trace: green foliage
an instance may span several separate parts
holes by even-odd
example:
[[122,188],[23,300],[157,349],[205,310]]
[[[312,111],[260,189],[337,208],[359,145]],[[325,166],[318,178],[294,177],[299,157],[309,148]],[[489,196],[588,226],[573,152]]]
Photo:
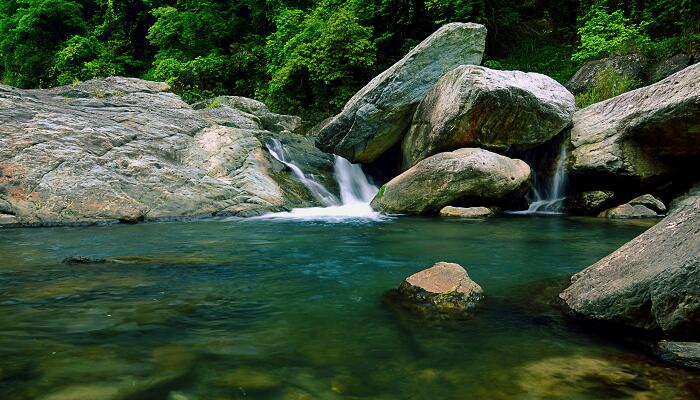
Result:
[[372,32],[371,28],[362,26],[347,4],[337,8],[330,1],[322,3],[309,13],[296,9],[286,9],[281,11],[275,22],[277,31],[268,37],[265,53],[268,61],[267,71],[271,78],[264,96],[271,107],[287,112],[302,113],[309,107],[316,109],[325,109],[330,112],[342,106],[364,81],[360,79],[370,75],[375,62],[376,48],[371,40]]
[[581,44],[578,51],[572,55],[572,61],[583,61],[603,55],[607,55],[621,53],[625,54],[644,49],[650,43],[650,38],[644,31],[648,24],[646,21],[636,24],[624,16],[621,10],[609,13],[600,7],[593,7],[588,14],[583,17],[584,23],[582,27],[578,29],[581,39]]
[[579,108],[584,108],[590,105],[613,97],[634,89],[638,84],[635,80],[625,76],[618,76],[614,70],[607,69],[600,72],[596,78],[593,85],[587,90],[581,93],[576,96],[576,103]]

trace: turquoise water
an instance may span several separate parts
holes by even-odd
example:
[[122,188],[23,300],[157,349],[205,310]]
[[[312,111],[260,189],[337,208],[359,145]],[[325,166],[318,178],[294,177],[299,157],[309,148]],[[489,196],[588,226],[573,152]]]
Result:
[[[463,221],[432,218],[400,218],[382,222],[331,223],[273,220],[215,220],[177,223],[0,230],[0,399],[501,399],[687,399],[700,394],[699,376],[660,364],[634,349],[581,325],[568,322],[550,303],[568,276],[601,258],[643,231],[650,224],[556,217],[506,217],[479,221]],[[458,320],[426,320],[398,313],[383,302],[383,294],[407,276],[440,260],[460,263],[484,289],[488,299],[475,315]],[[119,263],[88,265],[62,265],[62,258],[74,255],[112,258]]]

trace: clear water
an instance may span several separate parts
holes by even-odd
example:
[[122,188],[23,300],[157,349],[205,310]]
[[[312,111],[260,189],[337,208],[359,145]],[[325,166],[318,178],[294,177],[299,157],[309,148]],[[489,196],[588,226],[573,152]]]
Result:
[[[399,218],[378,222],[363,220],[341,223],[274,220],[215,220],[199,222],[0,230],[0,399],[9,399],[449,399],[688,399],[700,393],[700,379],[693,373],[659,364],[636,350],[565,319],[547,303],[567,276],[597,260],[649,227],[643,223],[557,217],[528,217],[465,221],[430,218]],[[441,259],[461,263],[489,296],[481,309],[472,317],[459,320],[422,320],[396,312],[382,302],[383,294],[407,276]],[[114,258],[120,263],[92,265],[65,265],[60,260],[71,255]]]

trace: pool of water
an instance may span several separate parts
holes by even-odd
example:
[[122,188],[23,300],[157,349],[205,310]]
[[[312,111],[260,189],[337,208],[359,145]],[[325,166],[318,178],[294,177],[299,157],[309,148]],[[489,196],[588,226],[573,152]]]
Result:
[[[550,303],[567,277],[607,254],[649,227],[648,223],[553,217],[514,216],[477,221],[413,218],[335,223],[276,219],[227,220],[90,227],[0,229],[0,399],[90,400],[95,399],[554,399],[689,399],[700,394],[700,380],[696,374],[657,363],[638,351],[589,327],[568,322]],[[460,263],[484,289],[488,299],[474,315],[456,320],[423,319],[398,312],[383,302],[383,294],[407,276],[441,260]],[[67,265],[60,260],[73,255],[109,258],[119,262],[93,265]]]

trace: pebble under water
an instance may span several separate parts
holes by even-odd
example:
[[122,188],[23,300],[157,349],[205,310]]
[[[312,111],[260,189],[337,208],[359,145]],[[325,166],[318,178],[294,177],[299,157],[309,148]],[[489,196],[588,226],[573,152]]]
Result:
[[[383,221],[346,221],[342,223],[275,219],[239,219],[85,227],[0,229],[0,399],[92,400],[97,399],[557,399],[691,399],[700,397],[700,377],[693,372],[662,364],[596,328],[567,321],[551,303],[570,275],[598,260],[649,227],[650,223],[561,217],[514,216],[467,222],[435,218],[396,218]],[[427,320],[400,314],[383,302],[383,294],[408,276],[441,260],[460,263],[485,290],[487,301],[473,316],[459,320]],[[75,255],[114,259],[116,263],[73,265],[60,263],[64,257]]]

